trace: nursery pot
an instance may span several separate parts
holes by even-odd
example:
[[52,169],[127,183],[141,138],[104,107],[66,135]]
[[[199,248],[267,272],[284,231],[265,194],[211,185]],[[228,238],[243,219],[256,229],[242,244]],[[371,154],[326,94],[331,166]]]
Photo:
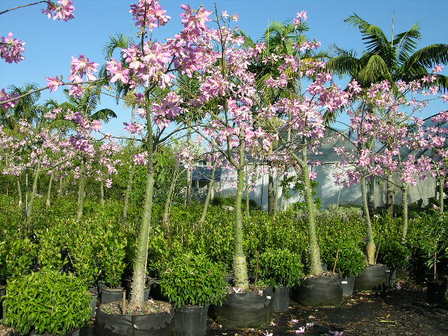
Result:
[[205,336],[207,332],[207,323],[208,305],[203,306],[189,305],[184,307],[176,309],[175,310],[173,321],[173,328],[176,336]]
[[3,317],[3,296],[7,295],[6,294],[6,287],[2,286],[0,286],[0,319],[4,318]]
[[367,266],[365,270],[356,278],[355,283],[355,290],[359,291],[366,290],[371,290],[377,288],[382,285],[386,282],[386,266],[381,264],[377,264],[375,265],[371,265]]
[[101,293],[100,297],[101,301],[100,300],[101,304],[105,304],[110,303],[116,301],[121,301],[123,297],[124,289],[122,288],[113,288],[103,287],[100,289]]
[[156,300],[162,301],[169,302],[169,301],[168,297],[163,294],[162,291],[159,281],[155,281],[151,284],[150,291],[148,294],[152,298]]
[[211,306],[211,316],[226,329],[253,328],[267,327],[271,321],[272,311],[272,301],[265,294],[261,295],[251,292],[245,293],[235,293],[229,294],[221,306]]
[[133,315],[127,315],[108,313],[102,310],[102,304],[98,309],[95,322],[95,335],[98,336],[171,336],[171,323],[173,316],[173,312],[164,312]]
[[427,298],[428,302],[438,304],[444,304],[448,303],[448,285],[446,280],[433,280],[427,282]]
[[340,279],[335,276],[321,276],[319,277],[313,277],[305,279],[300,286],[296,287],[293,293],[293,299],[302,305],[311,306],[332,306],[341,304],[343,297],[343,292]]
[[345,277],[341,279],[341,284],[343,297],[349,297],[353,295],[355,281],[355,277]]
[[288,308],[290,304],[290,288],[288,287],[268,287],[264,292],[266,295],[271,297],[272,305],[272,311],[276,313],[279,313],[288,311]]
[[386,272],[386,282],[385,284],[386,288],[394,288],[397,277],[397,273],[395,269],[387,269]]
[[91,305],[90,303],[92,313],[92,317],[94,317],[96,312],[96,308],[98,303],[98,291],[94,288],[89,289],[89,291],[91,295]]

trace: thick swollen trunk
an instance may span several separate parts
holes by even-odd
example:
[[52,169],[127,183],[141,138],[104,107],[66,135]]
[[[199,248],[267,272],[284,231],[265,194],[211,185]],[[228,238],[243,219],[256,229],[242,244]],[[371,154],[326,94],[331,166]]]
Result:
[[209,182],[207,195],[205,200],[204,205],[202,212],[201,217],[198,223],[198,224],[200,227],[205,220],[210,202],[213,191],[215,179],[215,168],[212,169],[211,177]]
[[50,207],[51,203],[51,196],[52,186],[54,175],[55,174],[51,173],[50,176],[48,188],[47,192],[46,201],[46,208],[48,209]]
[[239,166],[237,169],[237,190],[235,202],[235,214],[234,235],[235,245],[233,263],[233,268],[235,280],[235,286],[242,289],[243,291],[248,289],[249,285],[248,278],[247,263],[243,248],[243,226],[242,203],[242,199],[244,188],[245,177],[244,176],[245,146],[241,143],[239,154]]
[[80,220],[83,214],[85,195],[85,189],[86,179],[84,175],[84,167],[82,164],[81,168],[79,181],[78,188],[77,212],[77,220]]
[[408,185],[405,183],[403,183],[402,190],[402,216],[403,222],[402,241],[406,241],[408,230]]
[[162,221],[162,226],[164,229],[165,233],[169,235],[170,229],[170,212],[172,201],[172,200],[176,185],[179,171],[179,167],[176,166],[174,173],[174,175],[169,188],[165,202],[164,207],[164,211]]
[[127,219],[129,207],[129,201],[132,190],[132,187],[134,175],[135,166],[131,164],[129,168],[129,177],[127,183],[124,199],[123,216],[124,219]]
[[308,228],[310,248],[310,267],[311,275],[317,276],[323,273],[322,264],[320,254],[320,249],[318,243],[317,237],[316,220],[316,207],[313,199],[311,182],[307,156],[307,150],[308,149],[304,148],[302,153],[303,155],[303,159],[301,167],[302,169],[302,176],[304,184],[304,193],[308,214]]
[[443,213],[444,211],[444,193],[445,177],[443,176],[441,176],[439,180],[439,209],[440,213]]
[[363,209],[365,221],[367,228],[367,250],[366,248],[367,256],[367,260],[370,265],[375,264],[375,259],[376,247],[374,241],[373,231],[368,204],[367,194],[366,177],[361,177],[361,187],[362,197]]
[[133,273],[130,305],[133,310],[142,307],[144,303],[144,291],[145,287],[147,263],[149,234],[150,234],[154,186],[154,172],[152,158],[153,153],[149,153],[149,156],[147,168],[147,176],[145,189],[144,208],[142,219],[141,226],[137,240],[137,245],[136,256],[133,267]]
[[105,203],[104,192],[104,184],[101,180],[100,185],[100,203],[103,207]]
[[37,193],[38,181],[40,170],[40,165],[38,165],[35,170],[34,172],[32,188],[28,201],[26,211],[26,218],[27,226],[29,226],[31,219],[34,202],[35,197]]

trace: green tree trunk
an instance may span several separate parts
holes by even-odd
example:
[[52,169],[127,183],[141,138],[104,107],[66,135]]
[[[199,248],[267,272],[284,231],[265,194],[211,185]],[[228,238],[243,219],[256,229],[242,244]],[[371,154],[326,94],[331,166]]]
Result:
[[101,206],[104,206],[105,202],[104,193],[104,183],[102,180],[100,183],[100,202]]
[[235,286],[242,289],[243,291],[247,290],[249,286],[248,279],[247,263],[243,248],[243,226],[242,203],[242,199],[244,188],[245,176],[244,178],[245,151],[245,147],[243,143],[240,146],[238,167],[237,168],[237,190],[235,202],[235,219],[234,230],[235,248],[234,253],[233,268],[235,280]]
[[162,227],[163,227],[166,234],[169,235],[170,231],[170,211],[172,202],[172,198],[174,193],[179,173],[179,168],[180,167],[176,166],[174,171],[173,178],[171,181],[169,189],[166,198],[164,206],[164,211],[162,221]]
[[269,172],[268,179],[268,213],[272,215],[273,214],[275,213],[275,203],[276,199],[275,188],[275,183],[273,173]]
[[366,251],[367,253],[367,260],[370,265],[375,264],[375,259],[376,247],[374,241],[373,231],[368,204],[367,194],[366,177],[363,176],[361,179],[361,189],[362,195],[363,209],[365,221],[367,228],[367,239],[368,239]]
[[26,213],[26,219],[27,227],[29,227],[31,220],[32,213],[34,202],[35,197],[37,193],[38,181],[40,170],[40,164],[38,164],[34,172],[32,188],[29,199],[27,204]]
[[77,210],[77,215],[76,217],[78,221],[80,220],[83,215],[84,204],[85,196],[85,192],[86,178],[84,173],[85,171],[84,167],[84,163],[82,163],[80,169],[80,176],[78,185],[78,189]]
[[439,179],[439,210],[442,215],[444,211],[444,193],[445,177],[443,176],[442,175]]
[[201,217],[198,223],[199,228],[204,222],[206,218],[207,213],[211,198],[214,186],[215,180],[215,172],[216,168],[214,167],[212,170],[211,177],[209,182],[208,189],[202,212]]
[[124,197],[123,216],[124,219],[127,219],[129,208],[129,201],[132,190],[134,175],[135,168],[133,164],[131,163],[129,167],[129,175],[128,179],[125,193]]
[[303,160],[301,166],[302,170],[302,174],[304,185],[304,192],[305,200],[308,212],[308,225],[310,248],[310,254],[311,268],[310,266],[311,275],[317,276],[323,273],[322,264],[320,254],[320,249],[318,243],[317,237],[316,222],[316,208],[312,194],[312,190],[309,167],[308,165],[307,148],[305,147],[302,151]]
[[18,197],[19,197],[18,204],[19,208],[22,208],[23,202],[22,192],[20,180],[20,176],[18,176],[17,181]]
[[402,241],[406,241],[408,230],[408,185],[405,183],[403,183],[402,190],[402,209],[403,215],[402,213],[403,218],[403,222]]
[[51,203],[51,198],[52,186],[54,175],[53,171],[50,175],[49,183],[47,192],[46,203],[46,209],[48,209],[50,207]]

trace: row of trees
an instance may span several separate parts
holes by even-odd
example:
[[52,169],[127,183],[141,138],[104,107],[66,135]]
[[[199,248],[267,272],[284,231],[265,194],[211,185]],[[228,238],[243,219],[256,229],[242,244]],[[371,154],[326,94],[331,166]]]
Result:
[[[316,230],[316,205],[312,193],[313,165],[323,164],[313,160],[311,154],[318,153],[325,136],[326,129],[342,110],[350,116],[349,131],[336,129],[342,138],[353,145],[349,148],[335,148],[341,159],[338,181],[345,184],[361,183],[363,206],[368,236],[367,257],[370,264],[374,263],[375,245],[368,205],[366,181],[373,176],[389,179],[393,175],[398,175],[405,196],[407,186],[428,175],[445,177],[445,112],[432,119],[437,124],[427,127],[414,114],[426,108],[431,100],[448,100],[448,95],[441,95],[448,83],[440,64],[448,62],[448,45],[434,45],[415,51],[417,40],[421,37],[416,26],[389,41],[381,30],[355,15],[347,19],[360,29],[367,46],[366,53],[357,59],[353,53],[338,49],[338,56],[329,60],[326,54],[318,52],[320,44],[305,37],[307,12],[299,12],[291,24],[274,23],[268,28],[262,41],[254,42],[232,24],[236,17],[202,8],[196,10],[182,4],[182,30],[171,38],[160,42],[154,41],[152,31],[168,23],[170,19],[157,0],[139,0],[130,7],[138,31],[139,41],[134,43],[122,38],[112,40],[106,62],[98,74],[99,65],[82,56],[72,59],[70,82],[65,83],[58,77],[49,77],[48,88],[56,90],[63,85],[70,85],[69,94],[80,104],[72,108],[49,110],[45,119],[71,121],[71,129],[64,132],[22,121],[10,130],[2,129],[0,141],[6,162],[12,162],[3,171],[20,175],[27,168],[33,167],[35,181],[43,168],[52,174],[63,174],[64,170],[74,170],[79,179],[79,205],[84,197],[83,175],[90,173],[107,182],[115,170],[113,136],[104,136],[99,120],[113,115],[111,110],[92,115],[91,100],[102,85],[114,86],[117,98],[127,101],[134,111],[131,120],[124,125],[130,136],[118,138],[136,144],[135,162],[144,165],[146,172],[145,192],[142,217],[136,248],[130,306],[137,311],[143,306],[144,291],[154,194],[154,184],[157,177],[156,158],[162,147],[178,138],[197,139],[212,159],[214,167],[230,167],[236,171],[236,184],[233,270],[236,287],[244,291],[249,287],[246,258],[243,249],[243,220],[242,201],[248,178],[246,174],[249,161],[288,171],[292,169],[302,182],[307,213],[310,248],[311,274],[317,277],[323,273]],[[5,111],[12,111],[25,96],[29,97],[37,89],[21,94],[3,92],[2,105]],[[351,75],[347,87],[338,86],[333,77],[334,73]],[[179,154],[189,171],[194,151],[182,149]],[[406,239],[407,221],[405,214],[402,239]],[[18,149],[29,148],[29,152],[17,153]],[[32,207],[32,201],[28,205],[27,214]],[[407,209],[406,196],[402,205]]]

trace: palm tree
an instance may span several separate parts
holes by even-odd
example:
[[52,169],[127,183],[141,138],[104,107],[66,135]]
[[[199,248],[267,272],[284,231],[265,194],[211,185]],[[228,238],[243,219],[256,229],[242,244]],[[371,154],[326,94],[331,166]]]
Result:
[[[371,84],[386,80],[392,83],[399,81],[409,82],[421,79],[430,74],[429,69],[436,65],[448,63],[448,44],[433,44],[417,50],[417,44],[421,37],[419,25],[414,25],[408,30],[388,38],[381,28],[368,22],[355,14],[348,17],[345,22],[352,24],[360,30],[365,47],[364,53],[358,58],[354,51],[346,50],[336,47],[336,56],[326,64],[329,69],[341,75],[348,75],[355,80],[364,88],[368,88]],[[375,246],[367,199],[367,192],[366,179],[364,176],[361,180],[361,186],[363,205],[368,235],[367,254],[369,265],[374,263],[376,247]],[[435,83],[442,92],[448,90],[448,77],[437,73]],[[361,103],[360,107],[367,113],[373,113],[372,108],[367,104]],[[403,184],[403,206],[407,208],[406,197],[407,186]],[[390,190],[390,177],[388,177],[387,199],[389,204],[392,197]],[[326,116],[328,120],[334,120],[337,114],[333,113]],[[404,217],[404,237],[407,230],[407,219]],[[426,85],[434,85],[434,83],[427,83]]]

